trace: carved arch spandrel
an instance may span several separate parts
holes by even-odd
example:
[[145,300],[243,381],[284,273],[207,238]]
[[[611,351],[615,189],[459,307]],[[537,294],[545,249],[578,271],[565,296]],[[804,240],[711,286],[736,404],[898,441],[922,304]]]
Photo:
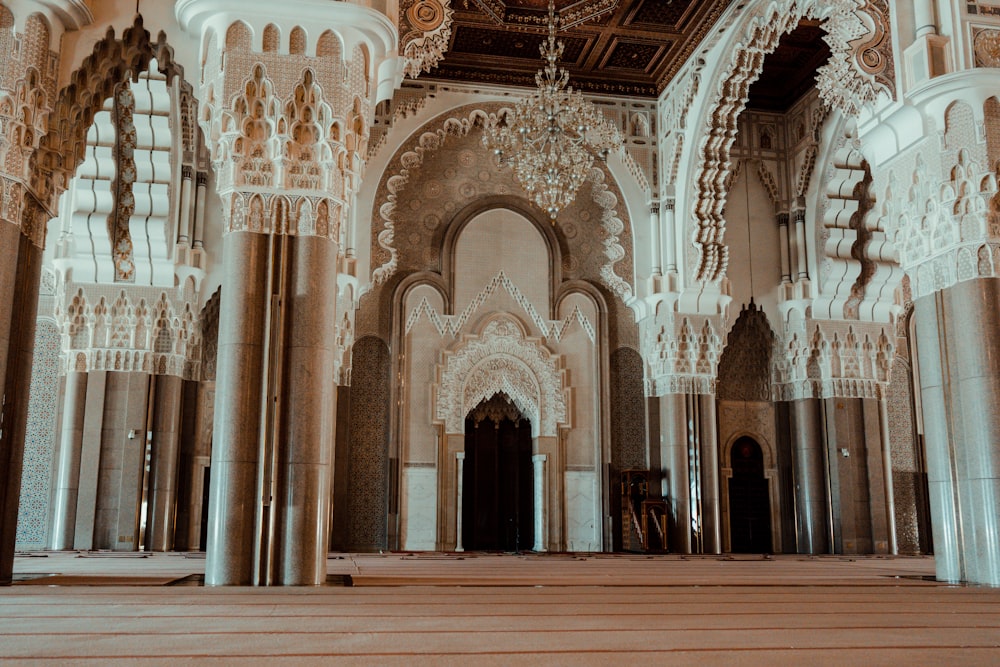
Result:
[[[506,113],[506,108],[501,103],[494,102],[476,105],[466,105],[441,114],[427,122],[398,148],[381,177],[375,198],[371,232],[372,282],[376,285],[385,284],[397,271],[406,270],[405,246],[415,244],[407,239],[421,232],[410,228],[407,235],[397,234],[397,228],[408,213],[401,205],[421,174],[428,173],[427,160],[438,151],[449,149],[483,127],[490,117]],[[588,178],[590,198],[579,197],[573,206],[579,206],[579,220],[570,215],[557,223],[561,233],[580,249],[587,244],[587,257],[577,258],[583,263],[600,262],[599,267],[587,267],[594,277],[625,302],[634,292],[632,224],[616,181],[604,168],[594,168]],[[515,202],[527,202],[516,183],[505,173],[501,182],[495,167],[483,167],[486,180],[496,177],[506,208],[516,208]],[[583,244],[582,225],[598,228],[599,243]],[[491,157],[477,142],[476,148],[467,150],[472,160]],[[490,196],[480,192],[468,191],[460,196],[478,202]],[[432,226],[440,225],[441,220],[437,219]],[[412,205],[418,196],[407,202]],[[572,264],[572,258],[562,257]]]

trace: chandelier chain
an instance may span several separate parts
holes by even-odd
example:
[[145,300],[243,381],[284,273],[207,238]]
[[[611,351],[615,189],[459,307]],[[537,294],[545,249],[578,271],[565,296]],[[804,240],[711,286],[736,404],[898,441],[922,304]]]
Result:
[[618,132],[602,113],[569,85],[569,73],[558,64],[564,52],[564,43],[556,38],[559,20],[555,12],[554,0],[548,0],[548,37],[539,48],[546,65],[536,73],[536,91],[518,101],[512,110],[492,120],[485,129],[483,143],[494,152],[500,165],[510,165],[515,178],[532,201],[548,214],[553,221],[574,199],[579,188],[588,177],[596,154],[604,160],[611,150],[622,144]]

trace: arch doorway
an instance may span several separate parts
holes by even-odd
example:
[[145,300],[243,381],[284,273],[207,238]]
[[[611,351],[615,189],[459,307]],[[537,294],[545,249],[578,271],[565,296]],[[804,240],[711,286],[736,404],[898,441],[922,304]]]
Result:
[[731,551],[735,553],[771,553],[773,549],[771,531],[771,518],[768,482],[764,475],[764,462],[761,447],[754,439],[744,436],[734,441],[730,453],[732,476],[729,480],[729,504]]
[[518,551],[533,548],[534,528],[532,449],[532,433],[530,421],[523,417],[507,396],[501,393],[483,402],[468,414],[465,425],[465,459],[463,475],[462,528],[464,548],[472,550]]

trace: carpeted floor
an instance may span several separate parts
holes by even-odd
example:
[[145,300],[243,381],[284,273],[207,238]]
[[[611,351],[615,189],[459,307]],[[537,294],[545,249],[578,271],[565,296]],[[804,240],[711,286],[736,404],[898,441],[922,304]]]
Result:
[[519,664],[570,665],[636,664],[655,665],[1000,665],[1000,589],[948,585],[930,581],[934,561],[924,558],[770,557],[697,557],[624,555],[330,554],[328,586],[312,588],[209,588],[197,586],[205,561],[175,553],[138,559],[86,558],[64,553],[16,560],[17,584],[0,590],[0,654],[3,664],[147,664],[192,665],[217,664],[500,665]]

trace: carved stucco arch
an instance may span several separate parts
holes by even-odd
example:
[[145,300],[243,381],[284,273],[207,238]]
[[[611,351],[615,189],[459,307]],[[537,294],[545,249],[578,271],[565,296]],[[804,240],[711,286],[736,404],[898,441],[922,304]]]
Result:
[[[385,283],[398,269],[398,251],[396,245],[396,208],[400,197],[407,189],[411,176],[420,170],[428,155],[442,148],[451,137],[464,137],[475,131],[481,131],[491,118],[505,114],[510,108],[500,101],[459,107],[438,115],[413,132],[394,154],[381,178],[373,207],[372,247],[387,254],[386,259],[376,266],[377,259],[373,256],[372,281],[375,285]],[[634,293],[633,285],[634,275],[623,278],[615,272],[615,265],[629,255],[619,238],[625,230],[631,230],[631,222],[625,206],[608,183],[617,177],[605,167],[594,166],[587,178],[591,184],[591,199],[600,218],[599,223],[604,232],[601,242],[605,261],[600,270],[601,279],[609,289],[624,301],[630,301]]]
[[195,104],[192,87],[184,77],[183,67],[174,61],[172,46],[167,43],[166,34],[160,31],[155,42],[143,25],[142,17],[137,15],[134,24],[123,31],[121,38],[116,38],[113,28],[109,28],[104,38],[95,44],[92,52],[73,73],[68,84],[59,91],[58,98],[50,118],[49,130],[41,142],[39,168],[57,178],[55,185],[63,190],[85,157],[86,136],[95,114],[102,110],[104,103],[113,93],[116,84],[127,79],[137,82],[141,73],[147,70],[152,59],[156,58],[158,70],[171,82],[179,76],[182,92],[182,131],[184,139],[198,142],[195,146],[185,146],[183,150],[194,152],[204,144],[196,125],[196,119],[193,115]]
[[464,432],[465,416],[481,402],[500,392],[506,393],[522,413],[531,420],[533,437],[555,437],[559,426],[568,424],[568,391],[565,385],[565,375],[560,368],[559,357],[550,353],[539,341],[528,338],[522,325],[514,317],[498,314],[488,319],[479,334],[466,337],[454,350],[445,352],[437,370],[437,383],[434,389],[434,422],[443,424],[447,433],[460,434]]
[[830,61],[817,73],[817,87],[826,104],[854,115],[882,94],[895,95],[895,79],[889,34],[887,0],[784,0],[779,2],[759,3],[757,10],[749,10],[735,31],[736,36],[727,50],[733,58],[718,70],[702,126],[692,175],[689,237],[694,245],[688,257],[691,277],[697,281],[716,282],[724,278],[728,262],[728,249],[724,242],[726,185],[731,168],[730,151],[737,135],[737,120],[746,105],[750,86],[759,77],[766,55],[776,48],[782,36],[792,31],[803,18],[821,19],[832,51]]

